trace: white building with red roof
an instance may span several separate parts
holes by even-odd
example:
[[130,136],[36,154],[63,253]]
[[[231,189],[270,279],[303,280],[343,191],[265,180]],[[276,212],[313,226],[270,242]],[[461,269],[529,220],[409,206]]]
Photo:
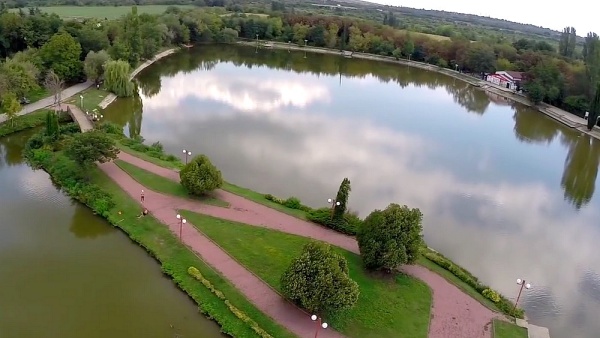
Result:
[[493,74],[487,75],[486,79],[487,81],[495,84],[512,90],[516,90],[520,89],[523,78],[523,73],[514,71],[498,71]]

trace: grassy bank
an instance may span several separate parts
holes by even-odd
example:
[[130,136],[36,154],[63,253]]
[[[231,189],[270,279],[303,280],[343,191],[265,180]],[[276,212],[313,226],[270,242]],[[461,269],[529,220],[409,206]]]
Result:
[[528,338],[528,333],[527,329],[520,327],[515,324],[495,319],[493,322],[493,338]]
[[[98,168],[84,173],[75,163],[60,152],[53,152],[45,146],[37,149],[28,148],[26,152],[29,162],[42,167],[52,176],[54,182],[61,186],[62,190],[74,198],[86,204],[98,214],[106,218],[110,223],[123,230],[135,242],[145,249],[161,263],[163,272],[171,277],[179,287],[187,293],[199,306],[199,310],[208,317],[213,319],[221,325],[223,332],[235,337],[257,337],[256,332],[244,321],[231,311],[227,303],[225,302],[199,281],[188,273],[189,267],[196,267],[208,281],[224,294],[229,304],[233,305],[254,321],[263,329],[274,337],[293,337],[295,336],[274,322],[255,307],[238,290],[179,241],[167,227],[151,216],[139,218],[140,206]],[[69,140],[62,139],[61,143]]]
[[[416,279],[402,274],[395,276],[376,276],[365,273],[359,256],[341,249],[337,249],[348,261],[351,278],[359,284],[360,292],[359,300],[353,309],[325,319],[333,327],[349,337],[408,337],[412,338],[427,337],[431,302],[431,292],[427,285]],[[280,277],[293,259],[299,255],[303,247],[310,239],[264,228],[229,221],[186,211],[181,211],[189,221],[247,268],[255,273],[271,286],[278,290]]]
[[[49,109],[42,109],[31,113],[17,117],[10,121],[6,121],[0,124],[0,137],[8,135],[17,132],[40,126],[45,124],[46,120],[46,116]],[[60,114],[60,121],[63,122],[71,120],[70,116],[67,114]]]
[[[103,101],[102,100],[110,93],[101,89],[97,89],[93,86],[69,98],[65,103],[72,104],[77,106],[84,112],[91,112],[98,108],[99,104]],[[80,97],[83,96],[83,99]]]
[[163,177],[150,172],[121,160],[115,160],[115,163],[124,171],[141,184],[151,190],[165,194],[184,198],[188,198],[200,201],[200,202],[221,207],[229,207],[228,203],[210,195],[203,196],[199,197],[190,195],[188,193],[182,185],[169,179]]

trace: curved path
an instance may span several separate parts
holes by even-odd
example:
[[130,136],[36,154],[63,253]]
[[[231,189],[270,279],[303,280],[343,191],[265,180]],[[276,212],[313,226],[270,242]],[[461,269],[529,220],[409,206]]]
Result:
[[[347,236],[291,216],[231,193],[219,190],[219,198],[230,203],[230,209],[202,204],[197,201],[187,200],[147,190],[145,205],[155,216],[175,231],[176,225],[174,216],[177,209],[185,209],[216,217],[253,225],[260,226],[327,242],[355,253],[359,253],[357,242],[353,237]],[[490,310],[435,273],[421,266],[404,266],[404,271],[422,280],[429,285],[433,293],[433,302],[429,334],[429,338],[491,338],[491,320],[503,316]],[[184,242],[195,250],[208,262],[217,269],[263,311],[293,332],[302,337],[310,337],[313,327],[307,315],[297,308],[282,300],[280,296],[262,281],[236,262],[218,247],[201,234],[193,226],[189,225],[183,228]],[[113,163],[106,163],[99,166],[133,198],[139,198],[141,189],[146,189]],[[156,174],[179,182],[179,175],[177,171],[161,167],[128,154],[120,152],[120,159]],[[324,337],[341,337],[334,330],[325,330],[320,333]]]

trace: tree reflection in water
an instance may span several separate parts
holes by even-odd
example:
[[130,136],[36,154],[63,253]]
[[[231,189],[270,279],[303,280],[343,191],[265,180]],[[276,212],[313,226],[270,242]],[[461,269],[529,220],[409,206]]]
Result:
[[561,185],[564,190],[564,198],[578,209],[590,202],[593,196],[595,189],[595,184],[600,163],[600,142],[586,134],[581,133],[572,144],[569,148],[561,181]]

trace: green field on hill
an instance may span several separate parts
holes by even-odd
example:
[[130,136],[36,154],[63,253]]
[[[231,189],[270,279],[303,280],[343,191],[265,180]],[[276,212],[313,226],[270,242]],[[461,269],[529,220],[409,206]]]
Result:
[[[50,7],[40,7],[41,12],[55,13],[61,17],[66,18],[91,18],[89,17],[112,19],[118,18],[126,14],[131,12],[132,6],[83,6],[54,6]],[[155,14],[163,13],[170,6],[164,5],[143,5],[138,7],[138,13]],[[194,7],[187,5],[178,5],[175,7]],[[12,9],[15,11],[19,9]]]

